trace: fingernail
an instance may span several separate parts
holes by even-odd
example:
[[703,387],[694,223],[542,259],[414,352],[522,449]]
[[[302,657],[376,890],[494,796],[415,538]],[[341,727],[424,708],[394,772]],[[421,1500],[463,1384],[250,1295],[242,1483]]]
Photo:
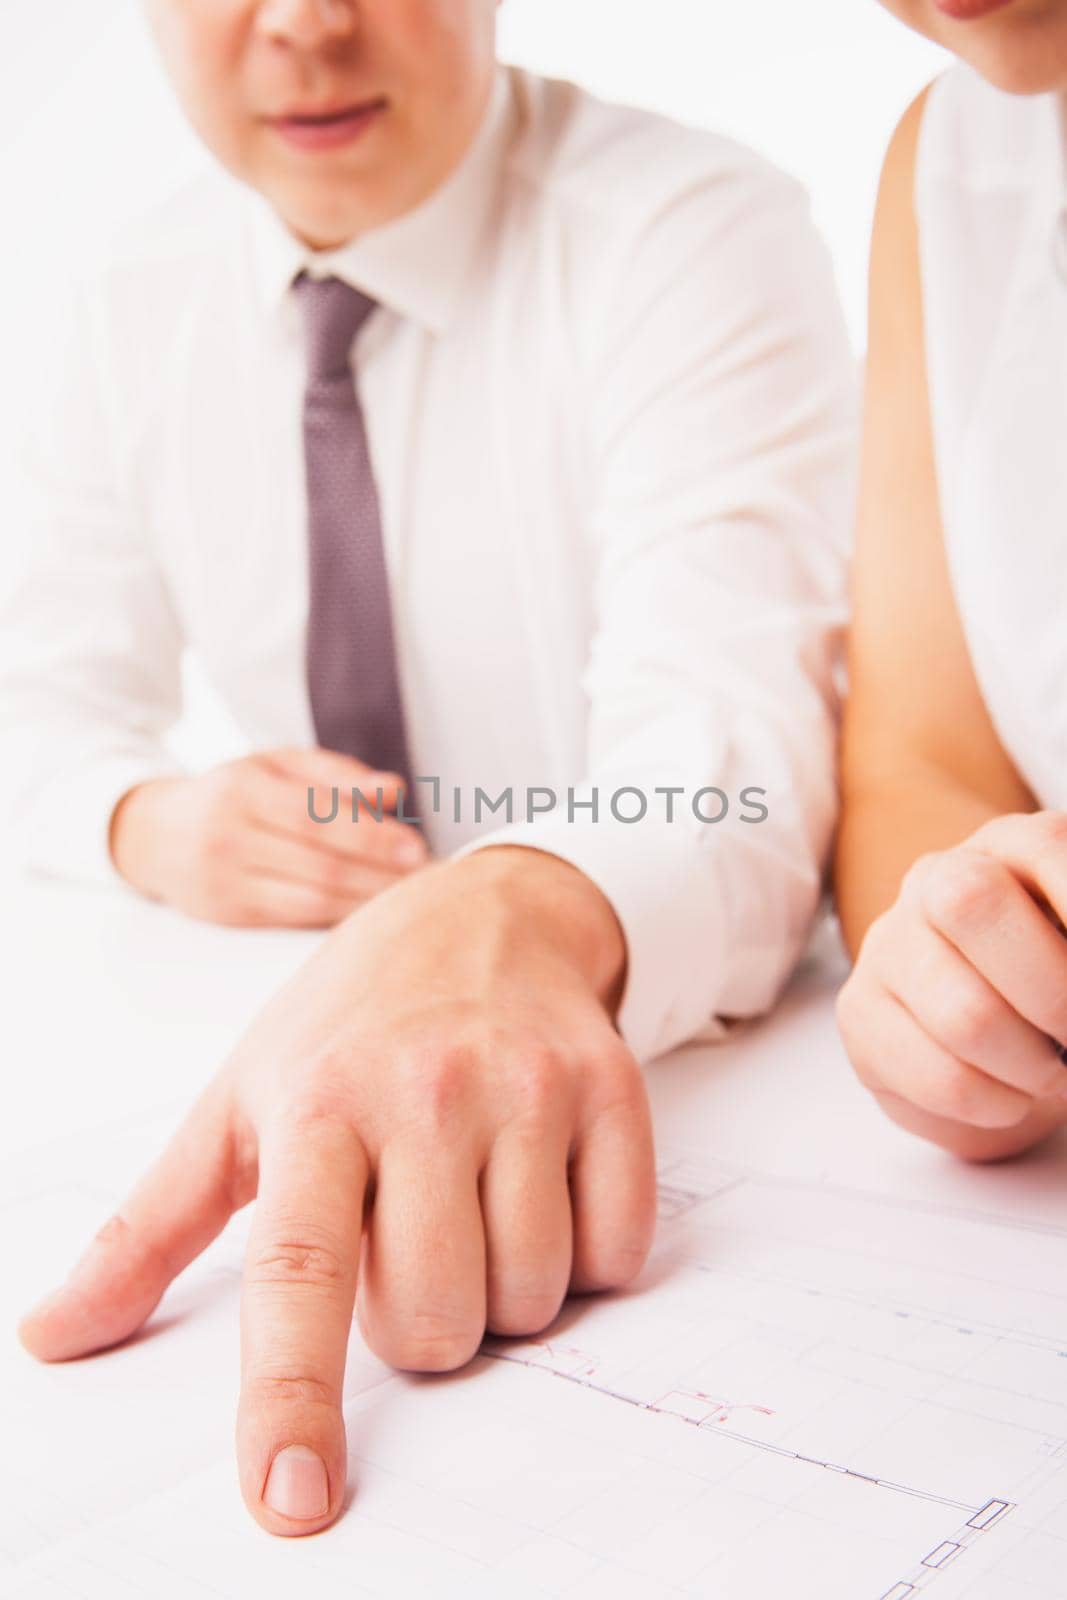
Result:
[[297,1521],[309,1521],[325,1515],[329,1506],[329,1488],[326,1470],[321,1458],[311,1449],[301,1444],[284,1448],[276,1455],[271,1465],[263,1493],[264,1503],[276,1513]]

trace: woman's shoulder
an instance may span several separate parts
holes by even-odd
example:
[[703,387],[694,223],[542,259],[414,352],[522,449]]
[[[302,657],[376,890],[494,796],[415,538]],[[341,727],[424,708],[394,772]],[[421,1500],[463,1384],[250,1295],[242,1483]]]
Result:
[[884,300],[892,306],[905,283],[914,285],[915,320],[923,327],[934,392],[959,385],[961,404],[979,379],[982,363],[994,347],[1004,318],[1012,314],[1011,285],[1035,238],[1050,238],[1064,195],[1064,127],[1058,95],[1021,96],[996,89],[968,67],[958,64],[934,81],[907,110],[892,139],[885,162],[874,229],[872,283],[881,282]]

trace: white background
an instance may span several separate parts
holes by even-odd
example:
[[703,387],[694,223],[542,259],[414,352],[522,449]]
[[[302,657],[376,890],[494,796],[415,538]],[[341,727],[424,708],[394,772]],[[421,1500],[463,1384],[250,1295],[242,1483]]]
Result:
[[[501,14],[502,53],[544,72],[577,79],[607,97],[646,105],[692,123],[714,127],[751,144],[804,180],[836,261],[841,290],[858,350],[864,342],[867,241],[881,158],[894,125],[910,100],[943,64],[939,52],[901,27],[872,0],[504,0]],[[0,59],[0,189],[4,211],[3,293],[0,297],[0,440],[8,438],[17,419],[23,375],[35,357],[36,331],[59,279],[99,249],[112,224],[149,205],[209,159],[181,119],[148,38],[135,0],[6,0],[20,15],[7,29]],[[232,753],[240,744],[195,675],[188,679],[193,701],[177,748],[198,767]]]

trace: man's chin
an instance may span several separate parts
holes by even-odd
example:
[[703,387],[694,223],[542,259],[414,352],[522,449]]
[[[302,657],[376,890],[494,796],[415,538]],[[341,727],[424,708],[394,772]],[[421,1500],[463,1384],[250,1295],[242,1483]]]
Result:
[[337,170],[294,182],[288,174],[280,178],[272,173],[270,180],[256,185],[291,232],[312,248],[325,250],[339,247],[361,234],[395,220],[413,208],[419,198],[393,192],[393,186],[367,178],[365,173]]
[[285,226],[299,239],[314,250],[329,250],[339,248],[363,233],[382,224],[390,215],[388,208],[367,203],[355,204],[351,190],[340,196],[332,195],[311,197],[305,191],[295,196],[288,187],[264,191]]

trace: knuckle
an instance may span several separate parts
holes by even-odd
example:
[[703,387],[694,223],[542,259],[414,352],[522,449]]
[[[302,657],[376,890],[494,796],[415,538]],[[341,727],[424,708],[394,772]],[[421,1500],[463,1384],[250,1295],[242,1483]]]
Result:
[[442,1049],[438,1048],[409,1058],[401,1072],[416,1115],[420,1121],[434,1129],[450,1126],[463,1116],[468,1105],[475,1064],[473,1053],[461,1047],[455,1046]]
[[644,1266],[650,1249],[652,1229],[650,1225],[642,1234],[602,1244],[597,1249],[585,1272],[586,1285],[589,1289],[604,1291],[624,1288],[634,1281]]
[[240,866],[232,830],[226,817],[218,814],[209,814],[201,824],[195,843],[195,867],[201,882],[206,889],[220,896],[226,893],[236,876],[235,869]]
[[286,1096],[280,1109],[279,1126],[298,1140],[328,1133],[344,1120],[345,1092],[351,1073],[352,1060],[348,1049],[339,1045],[324,1048],[309,1059],[298,1085]]
[[130,1240],[131,1231],[129,1225],[121,1215],[113,1214],[97,1229],[93,1239],[94,1244],[110,1250],[125,1248]]
[[324,886],[319,886],[308,893],[303,910],[309,925],[320,927],[331,927],[339,921],[343,914],[341,896],[332,892]]
[[567,1072],[562,1062],[552,1051],[526,1050],[511,1063],[510,1090],[517,1118],[526,1124],[543,1125],[558,1117],[560,1106],[567,1092]]
[[337,1408],[338,1398],[336,1388],[322,1378],[309,1374],[282,1375],[270,1373],[254,1373],[246,1377],[244,1385],[244,1402],[265,1407],[296,1405],[303,1407],[324,1407],[332,1411]]
[[865,933],[856,957],[855,966],[860,974],[877,973],[883,970],[898,946],[908,923],[913,922],[912,903],[904,897],[903,889],[897,899],[870,924]]
[[873,1062],[868,1040],[862,1030],[853,1028],[851,1023],[843,1025],[839,1021],[839,1027],[846,1054],[854,1075],[862,1087],[873,1092],[876,1088],[881,1086],[881,1078]]
[[846,1055],[858,1081],[865,1089],[874,1092],[882,1086],[883,1074],[877,1043],[883,1032],[879,1025],[879,1018],[887,996],[877,981],[864,970],[862,952],[857,964],[835,998],[834,1006],[837,1029]]
[[595,1060],[595,1074],[600,1100],[608,1107],[627,1116],[640,1118],[646,1114],[648,1104],[645,1077],[636,1058],[618,1035],[613,1032],[598,1047]]
[[962,849],[943,855],[937,869],[928,873],[922,888],[922,900],[925,913],[934,924],[951,932],[987,924],[996,919],[1004,897],[1004,869],[992,859],[974,851]]
[[349,874],[349,866],[343,856],[332,851],[324,851],[319,866],[318,885],[324,899],[332,899],[341,895],[347,889]]
[[392,1365],[405,1370],[431,1372],[453,1371],[467,1364],[477,1351],[484,1329],[431,1310],[417,1310],[407,1319],[404,1333],[390,1343],[388,1358]]
[[930,1096],[931,1108],[935,1114],[956,1122],[973,1123],[981,1117],[982,1107],[981,1087],[976,1081],[975,1074],[962,1063],[944,1069],[930,1085]]
[[289,1160],[301,1160],[306,1152],[313,1148],[325,1152],[349,1148],[355,1133],[348,1111],[346,1057],[326,1054],[309,1062],[299,1083],[288,1090],[273,1109],[268,1127],[263,1134]]
[[229,837],[229,825],[236,808],[240,805],[243,794],[243,785],[240,773],[234,768],[223,768],[205,777],[201,830],[202,847],[217,850],[224,847]]
[[217,873],[226,865],[229,858],[229,847],[230,843],[227,831],[220,819],[210,817],[202,826],[198,840],[198,854],[202,870],[206,873]]
[[873,1093],[882,1087],[882,1075],[871,1047],[870,1030],[863,1025],[853,1012],[843,1022],[839,1008],[838,1025],[845,1052],[855,1077],[862,1087]]
[[1042,811],[1034,814],[1027,819],[1029,827],[1035,835],[1039,850],[1063,850],[1067,845],[1067,812],[1057,811]]
[[354,1273],[354,1266],[339,1250],[323,1241],[300,1238],[284,1238],[270,1241],[252,1251],[246,1269],[246,1280],[252,1288],[280,1284],[333,1290],[344,1286]]
[[943,993],[939,1000],[939,1024],[937,1032],[941,1042],[951,1045],[956,1053],[970,1061],[982,1051],[999,1016],[999,1004],[994,994],[975,984],[963,984],[955,992]]
[[242,1209],[255,1198],[258,1185],[258,1142],[248,1126],[239,1126],[234,1129],[232,1137],[232,1164],[230,1168],[226,1190],[232,1213]]
[[242,761],[228,763],[218,768],[211,774],[212,780],[211,790],[215,799],[223,803],[235,800],[242,795],[246,787],[249,768],[247,763]]
[[619,1036],[612,1032],[600,1048],[599,1061],[600,1070],[606,1077],[615,1081],[621,1093],[640,1099],[644,1092],[644,1076],[636,1057]]
[[96,1231],[91,1242],[91,1249],[105,1253],[115,1262],[124,1280],[133,1283],[147,1283],[161,1275],[170,1278],[174,1273],[165,1250],[135,1228],[120,1213],[111,1215]]
[[232,897],[224,895],[220,890],[216,911],[219,919],[231,925],[251,928],[270,926],[274,921],[268,905],[263,901],[238,896]]
[[876,1097],[885,1090],[886,1086],[881,1073],[866,1052],[854,1049],[849,1052],[849,1058],[855,1078],[861,1087]]
[[541,1332],[554,1321],[559,1312],[563,1295],[541,1285],[524,1287],[505,1284],[497,1293],[489,1319],[489,1325],[495,1333],[507,1337],[519,1337]]
[[917,896],[921,899],[926,883],[941,870],[946,857],[951,852],[931,851],[918,856],[904,873],[901,884],[901,895],[910,898]]

